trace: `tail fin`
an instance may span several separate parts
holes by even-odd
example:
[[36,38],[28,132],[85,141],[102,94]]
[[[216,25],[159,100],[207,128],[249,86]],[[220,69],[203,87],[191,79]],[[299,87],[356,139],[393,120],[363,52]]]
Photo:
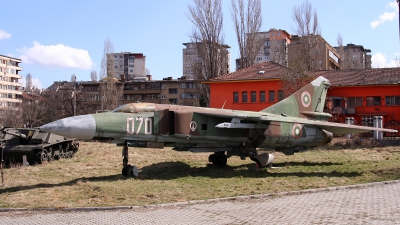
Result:
[[290,96],[279,102],[261,111],[264,112],[281,115],[304,118],[315,119],[325,121],[329,119],[331,115],[323,112],[327,91],[330,85],[329,80],[321,76],[320,76]]

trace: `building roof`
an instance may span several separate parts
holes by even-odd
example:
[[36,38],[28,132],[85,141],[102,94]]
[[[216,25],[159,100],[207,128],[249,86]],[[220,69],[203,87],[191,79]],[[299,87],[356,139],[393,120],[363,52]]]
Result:
[[261,63],[255,64],[249,67],[221,76],[215,78],[209,81],[212,81],[210,82],[225,81],[230,81],[251,80],[255,80],[274,79],[278,79],[280,78],[282,73],[286,73],[286,72],[288,68],[279,64],[270,61],[266,61]]
[[374,68],[376,69],[356,70],[328,70],[311,72],[310,75],[317,77],[322,76],[329,80],[332,86],[353,86],[376,85],[381,85],[396,84],[400,85],[400,68]]
[[[377,85],[382,85],[395,84],[400,85],[400,68],[374,68],[376,69],[352,70],[326,70],[310,72],[308,74],[314,77],[322,76],[328,79],[332,86],[354,86]],[[278,79],[280,79],[282,74],[286,73],[289,68],[273,62],[267,61],[224,75],[217,77],[205,83],[227,81],[225,82],[234,81],[238,81]]]
[[1,58],[2,57],[13,59],[17,61],[22,62],[21,59],[8,56],[2,55],[0,53]]

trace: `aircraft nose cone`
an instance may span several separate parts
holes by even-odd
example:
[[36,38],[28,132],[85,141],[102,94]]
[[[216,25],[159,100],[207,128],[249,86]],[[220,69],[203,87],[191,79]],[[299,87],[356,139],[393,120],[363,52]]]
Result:
[[79,116],[69,117],[46,124],[40,127],[41,130],[63,136],[71,138],[86,139],[90,140],[94,137],[96,129],[96,124],[94,119],[92,115],[81,115]]

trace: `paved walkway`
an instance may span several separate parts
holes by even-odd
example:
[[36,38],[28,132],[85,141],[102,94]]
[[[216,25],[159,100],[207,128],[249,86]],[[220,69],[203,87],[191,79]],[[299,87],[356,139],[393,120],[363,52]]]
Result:
[[400,224],[400,180],[394,181],[341,187],[309,190],[271,195],[260,195],[192,202],[158,205],[153,205],[142,207],[99,208],[64,209],[56,211],[47,211],[43,210],[31,211],[21,209],[8,211],[4,209],[0,209],[0,224],[122,224]]

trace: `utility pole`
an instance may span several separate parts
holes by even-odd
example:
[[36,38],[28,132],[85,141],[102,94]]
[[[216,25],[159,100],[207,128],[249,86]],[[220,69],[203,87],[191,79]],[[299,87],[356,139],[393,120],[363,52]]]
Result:
[[[399,16],[399,42],[400,40],[400,14]],[[398,5],[398,9],[400,13],[400,1],[399,3],[400,0],[397,0]]]

